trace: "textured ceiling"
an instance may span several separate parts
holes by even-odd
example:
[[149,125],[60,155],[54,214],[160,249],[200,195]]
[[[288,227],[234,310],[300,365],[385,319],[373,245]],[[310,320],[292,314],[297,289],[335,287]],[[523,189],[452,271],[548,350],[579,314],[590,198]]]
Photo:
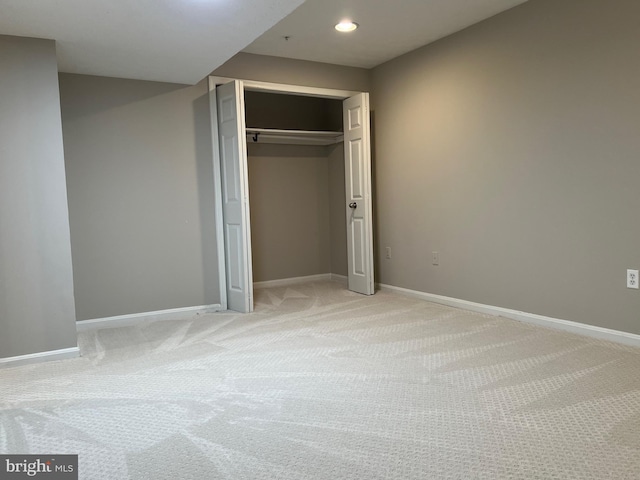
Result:
[[[526,1],[521,0],[307,0],[304,4],[243,50],[249,53],[277,56],[359,67],[370,68],[462,29]],[[335,32],[334,25],[346,17],[360,24],[360,29],[347,34]]]
[[192,84],[197,82],[250,43],[301,4],[303,0],[57,0],[0,0],[0,34],[52,39],[57,41],[59,71],[67,72]]

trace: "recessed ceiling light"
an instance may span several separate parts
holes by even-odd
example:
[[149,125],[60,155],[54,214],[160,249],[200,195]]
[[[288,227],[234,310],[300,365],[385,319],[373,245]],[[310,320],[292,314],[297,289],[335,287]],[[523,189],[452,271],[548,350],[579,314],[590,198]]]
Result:
[[349,32],[353,31],[357,29],[359,25],[357,23],[350,21],[343,21],[335,25],[335,29],[340,32]]

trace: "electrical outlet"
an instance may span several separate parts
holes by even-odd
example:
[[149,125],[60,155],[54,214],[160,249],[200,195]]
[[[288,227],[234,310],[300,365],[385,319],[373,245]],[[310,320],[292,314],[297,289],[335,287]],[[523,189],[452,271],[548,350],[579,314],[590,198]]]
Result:
[[433,251],[432,254],[432,265],[436,265],[435,266],[439,265],[439,252],[435,251]]
[[386,259],[391,259],[391,247],[386,247],[385,250],[386,255]]
[[639,289],[639,270],[629,269],[627,271],[627,288],[634,289]]

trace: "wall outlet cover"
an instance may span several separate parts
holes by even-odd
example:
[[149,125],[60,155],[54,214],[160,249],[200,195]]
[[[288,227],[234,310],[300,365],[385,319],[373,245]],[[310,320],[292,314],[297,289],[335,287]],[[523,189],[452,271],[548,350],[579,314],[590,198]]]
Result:
[[627,288],[634,289],[639,289],[639,270],[629,269],[627,271]]

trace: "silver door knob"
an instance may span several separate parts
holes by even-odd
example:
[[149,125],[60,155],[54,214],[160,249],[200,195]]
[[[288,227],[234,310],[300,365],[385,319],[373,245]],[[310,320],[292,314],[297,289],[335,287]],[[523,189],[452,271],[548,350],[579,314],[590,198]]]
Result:
[[349,204],[349,206],[352,210],[353,209],[357,208],[357,203],[355,202],[353,202]]

